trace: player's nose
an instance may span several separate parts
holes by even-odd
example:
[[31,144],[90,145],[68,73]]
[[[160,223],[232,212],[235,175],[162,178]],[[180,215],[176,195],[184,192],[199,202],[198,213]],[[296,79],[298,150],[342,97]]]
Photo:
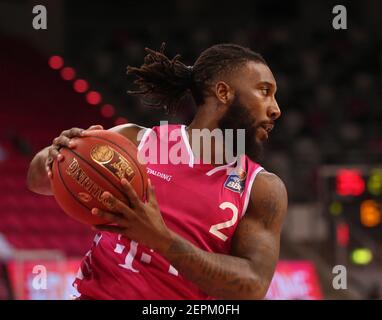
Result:
[[267,112],[267,116],[273,120],[274,121],[280,117],[281,115],[281,111],[278,104],[276,100],[274,100],[274,101],[268,108]]

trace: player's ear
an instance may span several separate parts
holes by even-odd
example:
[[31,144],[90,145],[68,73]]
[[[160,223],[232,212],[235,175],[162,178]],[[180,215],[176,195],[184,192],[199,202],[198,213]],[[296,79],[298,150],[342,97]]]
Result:
[[225,82],[224,81],[220,81],[216,83],[215,88],[215,94],[217,98],[221,103],[225,105],[229,105],[232,100],[233,100],[234,96],[234,92],[232,88]]

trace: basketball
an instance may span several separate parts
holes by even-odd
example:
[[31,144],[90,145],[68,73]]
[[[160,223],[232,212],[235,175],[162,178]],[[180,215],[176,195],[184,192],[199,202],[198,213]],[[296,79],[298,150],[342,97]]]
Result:
[[137,161],[137,148],[132,142],[120,134],[104,130],[93,130],[90,136],[74,138],[75,147],[71,149],[64,147],[59,151],[65,158],[61,161],[54,160],[52,170],[53,176],[51,182],[52,189],[57,202],[66,214],[82,223],[93,225],[107,224],[107,222],[100,218],[91,214],[91,208],[97,208],[108,211],[108,204],[100,198],[105,190],[126,203],[129,202],[124,195],[120,180],[125,177],[135,190],[139,198],[144,200],[147,186],[146,168]]

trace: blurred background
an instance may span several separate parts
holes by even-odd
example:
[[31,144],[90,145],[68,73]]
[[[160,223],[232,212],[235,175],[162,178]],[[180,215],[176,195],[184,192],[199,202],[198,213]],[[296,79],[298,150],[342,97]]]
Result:
[[[280,262],[267,297],[271,299],[380,299],[382,295],[382,104],[382,23],[380,19],[382,3],[376,0],[360,1],[307,1],[299,0],[277,1],[197,1],[193,0],[143,1],[56,1],[0,0],[0,242],[0,299],[67,299],[74,291],[71,285],[81,258],[90,247],[94,234],[86,227],[68,218],[51,197],[39,196],[28,191],[25,183],[28,164],[36,152],[48,145],[61,131],[75,126],[85,128],[93,124],[101,124],[106,128],[129,122],[151,127],[164,120],[176,123],[189,123],[195,110],[188,106],[173,117],[158,109],[150,109],[125,93],[132,88],[132,79],[125,74],[127,65],[139,66],[143,61],[144,47],[159,49],[161,42],[167,42],[166,53],[171,57],[181,53],[183,62],[191,65],[203,50],[216,43],[231,42],[249,47],[263,55],[273,71],[278,84],[277,98],[283,114],[273,132],[262,165],[282,178],[287,185],[290,206],[282,237]],[[332,25],[333,6],[343,4],[347,10],[347,30],[335,30]],[[34,5],[45,5],[47,9],[47,30],[35,30],[32,26]],[[336,264],[345,266],[347,273],[346,291],[333,289],[333,268]],[[37,290],[33,278],[40,273],[38,265],[44,265],[48,271],[47,290]]]

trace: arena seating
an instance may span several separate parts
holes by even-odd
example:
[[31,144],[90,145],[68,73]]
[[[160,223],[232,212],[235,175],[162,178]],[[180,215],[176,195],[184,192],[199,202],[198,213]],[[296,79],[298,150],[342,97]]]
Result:
[[92,124],[112,125],[99,115],[98,107],[87,104],[84,95],[76,93],[71,87],[72,83],[64,81],[56,70],[52,70],[48,65],[48,58],[41,55],[26,44],[14,39],[2,38],[2,42],[9,50],[0,50],[0,61],[7,61],[1,67],[0,88],[1,113],[0,118],[0,146],[3,155],[0,161],[0,201],[1,205],[0,214],[0,232],[5,235],[11,244],[20,249],[60,249],[70,256],[82,256],[90,248],[93,232],[90,228],[71,219],[59,208],[53,197],[34,194],[26,188],[26,179],[29,162],[37,151],[49,144],[62,130],[76,126],[85,128]]

